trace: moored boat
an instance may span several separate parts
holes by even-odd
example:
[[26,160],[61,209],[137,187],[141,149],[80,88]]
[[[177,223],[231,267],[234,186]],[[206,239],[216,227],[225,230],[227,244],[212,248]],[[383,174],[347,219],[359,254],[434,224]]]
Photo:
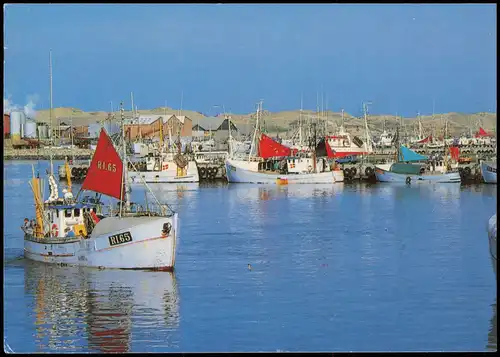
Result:
[[375,174],[378,181],[383,182],[397,182],[409,184],[414,183],[461,183],[460,173],[456,170],[451,169],[451,164],[447,163],[442,171],[427,171],[428,164],[420,161],[427,161],[427,157],[419,154],[402,145],[399,149],[398,161],[392,164],[382,165],[376,165],[375,170]]
[[[344,178],[343,173],[337,165],[329,161],[328,157],[317,157],[316,152],[313,145],[310,153],[304,153],[299,156],[292,156],[292,152],[290,148],[275,141],[273,139],[261,132],[259,124],[260,114],[262,110],[260,104],[257,111],[257,119],[251,151],[247,160],[233,157],[232,153],[225,163],[228,182],[233,183],[283,184],[290,184],[295,183],[305,184],[328,183],[343,182]],[[253,153],[255,147],[256,154]]]
[[496,277],[497,271],[497,215],[495,214],[489,219],[488,224],[488,229],[489,249],[495,274],[495,278]]
[[497,174],[496,170],[497,168],[496,161],[482,161],[481,164],[481,172],[483,179],[485,183],[496,184],[497,182]]
[[[165,152],[162,121],[159,121],[159,149],[153,153],[149,153],[145,163],[137,165],[130,163],[130,171],[129,176],[131,183],[136,184],[143,182],[148,183],[184,183],[199,182],[199,176],[196,162],[186,155],[181,153],[181,145],[180,141],[176,143],[177,153],[173,152]],[[171,138],[170,132],[169,137]]]
[[[36,222],[32,225],[26,224],[22,227],[24,232],[24,254],[26,258],[42,262],[104,268],[139,269],[173,270],[175,262],[178,226],[178,215],[168,205],[160,204],[153,195],[156,202],[142,206],[131,204],[127,184],[127,161],[124,144],[123,159],[120,157],[106,131],[102,128],[96,150],[81,189],[75,200],[68,192],[62,200],[58,196],[58,191],[52,172],[49,176],[51,195],[47,201],[43,202],[43,190],[40,179],[34,175],[30,183],[34,195],[35,203]],[[100,199],[103,194],[119,200],[118,207],[104,212],[105,208]],[[95,197],[86,196],[78,200],[82,191],[90,191],[95,193]]]

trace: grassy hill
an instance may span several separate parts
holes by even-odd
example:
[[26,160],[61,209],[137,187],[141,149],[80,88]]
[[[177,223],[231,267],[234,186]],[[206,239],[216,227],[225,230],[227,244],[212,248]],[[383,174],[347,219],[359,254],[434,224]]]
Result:
[[[443,132],[444,121],[448,121],[448,127],[451,134],[456,135],[469,130],[470,125],[475,132],[480,124],[487,131],[496,131],[496,113],[479,113],[469,114],[451,113],[429,115],[421,117],[424,129],[428,135],[433,130],[439,133]],[[60,121],[69,124],[71,118],[75,126],[99,122],[107,118],[108,112],[103,111],[91,112],[85,112],[77,108],[55,108],[52,115],[54,122]],[[299,119],[300,110],[290,110],[275,113],[264,111],[264,117],[268,130],[272,132],[288,130],[293,122]],[[392,130],[400,121],[399,117],[392,115],[369,115],[368,120],[370,130],[374,133],[381,133],[385,121],[387,130]],[[364,123],[362,118],[356,118],[348,113],[344,113],[345,126],[352,134],[359,135],[364,131]],[[230,113],[235,124],[249,124],[255,121],[255,113],[240,114]],[[179,110],[168,107],[161,107],[148,110],[138,110],[139,114],[145,115],[150,114],[178,114]],[[323,115],[328,118],[327,127],[332,130],[341,123],[341,113],[329,111]],[[182,110],[182,114],[191,118],[194,123],[205,116],[202,113],[190,110]],[[416,125],[417,121],[415,117],[412,118],[403,118],[403,123],[410,133]],[[45,122],[49,122],[49,110],[39,110],[35,120]],[[303,110],[303,117],[314,116],[314,112],[310,110]],[[127,111],[124,116],[131,117],[131,112]],[[119,118],[119,113],[115,113],[115,117]]]

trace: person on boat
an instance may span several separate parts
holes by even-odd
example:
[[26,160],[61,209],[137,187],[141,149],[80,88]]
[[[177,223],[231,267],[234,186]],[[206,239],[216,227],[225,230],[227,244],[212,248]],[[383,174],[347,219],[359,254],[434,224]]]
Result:
[[65,237],[75,237],[75,234],[73,230],[72,230],[68,227],[66,227],[65,232],[65,234],[66,232]]
[[31,226],[30,222],[28,218],[25,218],[24,221],[23,226],[22,224],[21,228],[25,233],[26,234],[33,234],[33,230]]

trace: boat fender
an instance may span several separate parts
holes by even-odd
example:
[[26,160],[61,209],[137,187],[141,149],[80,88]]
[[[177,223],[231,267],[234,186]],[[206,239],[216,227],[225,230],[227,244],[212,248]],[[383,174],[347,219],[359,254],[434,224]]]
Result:
[[58,228],[57,224],[54,223],[51,228],[52,233],[53,237],[58,237]]
[[350,169],[353,176],[355,176],[357,172],[357,168],[355,167],[353,167]]
[[205,167],[200,167],[199,172],[200,175],[202,179],[206,178],[207,171]]
[[313,169],[311,165],[309,165],[308,168],[308,172],[312,172]]
[[405,184],[411,184],[411,177],[409,176],[407,177],[405,182],[407,183]]
[[371,176],[373,173],[374,172],[372,167],[368,166],[370,167],[366,167],[365,171],[365,175],[367,176]]
[[348,141],[346,138],[343,142],[343,146],[346,147],[348,146]]
[[77,169],[78,168],[74,167],[71,169],[71,175],[74,177],[76,177]]
[[425,168],[423,166],[420,170],[420,174],[423,174],[425,172]]
[[86,176],[88,172],[88,168],[83,168],[83,175]]

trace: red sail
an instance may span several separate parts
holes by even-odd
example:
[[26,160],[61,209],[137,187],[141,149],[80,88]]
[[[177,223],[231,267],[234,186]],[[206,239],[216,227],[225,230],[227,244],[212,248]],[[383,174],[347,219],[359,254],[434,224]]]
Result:
[[291,149],[281,144],[276,142],[269,137],[262,133],[259,142],[259,156],[263,158],[277,157],[290,156],[291,154]]
[[449,148],[451,155],[452,159],[454,159],[456,161],[460,160],[459,159],[460,154],[459,147],[451,147]]
[[123,198],[122,193],[122,189],[124,186],[122,182],[123,168],[123,164],[121,159],[115,149],[111,140],[104,130],[102,128],[100,134],[98,141],[97,146],[85,179],[82,185],[82,189],[93,191],[112,197],[119,199]]
[[481,127],[480,127],[478,132],[475,135],[476,138],[481,137],[486,137],[491,135],[489,134]]
[[332,150],[328,142],[328,139],[325,138],[325,143],[326,151],[328,158],[332,158],[337,156],[336,155],[335,151]]

